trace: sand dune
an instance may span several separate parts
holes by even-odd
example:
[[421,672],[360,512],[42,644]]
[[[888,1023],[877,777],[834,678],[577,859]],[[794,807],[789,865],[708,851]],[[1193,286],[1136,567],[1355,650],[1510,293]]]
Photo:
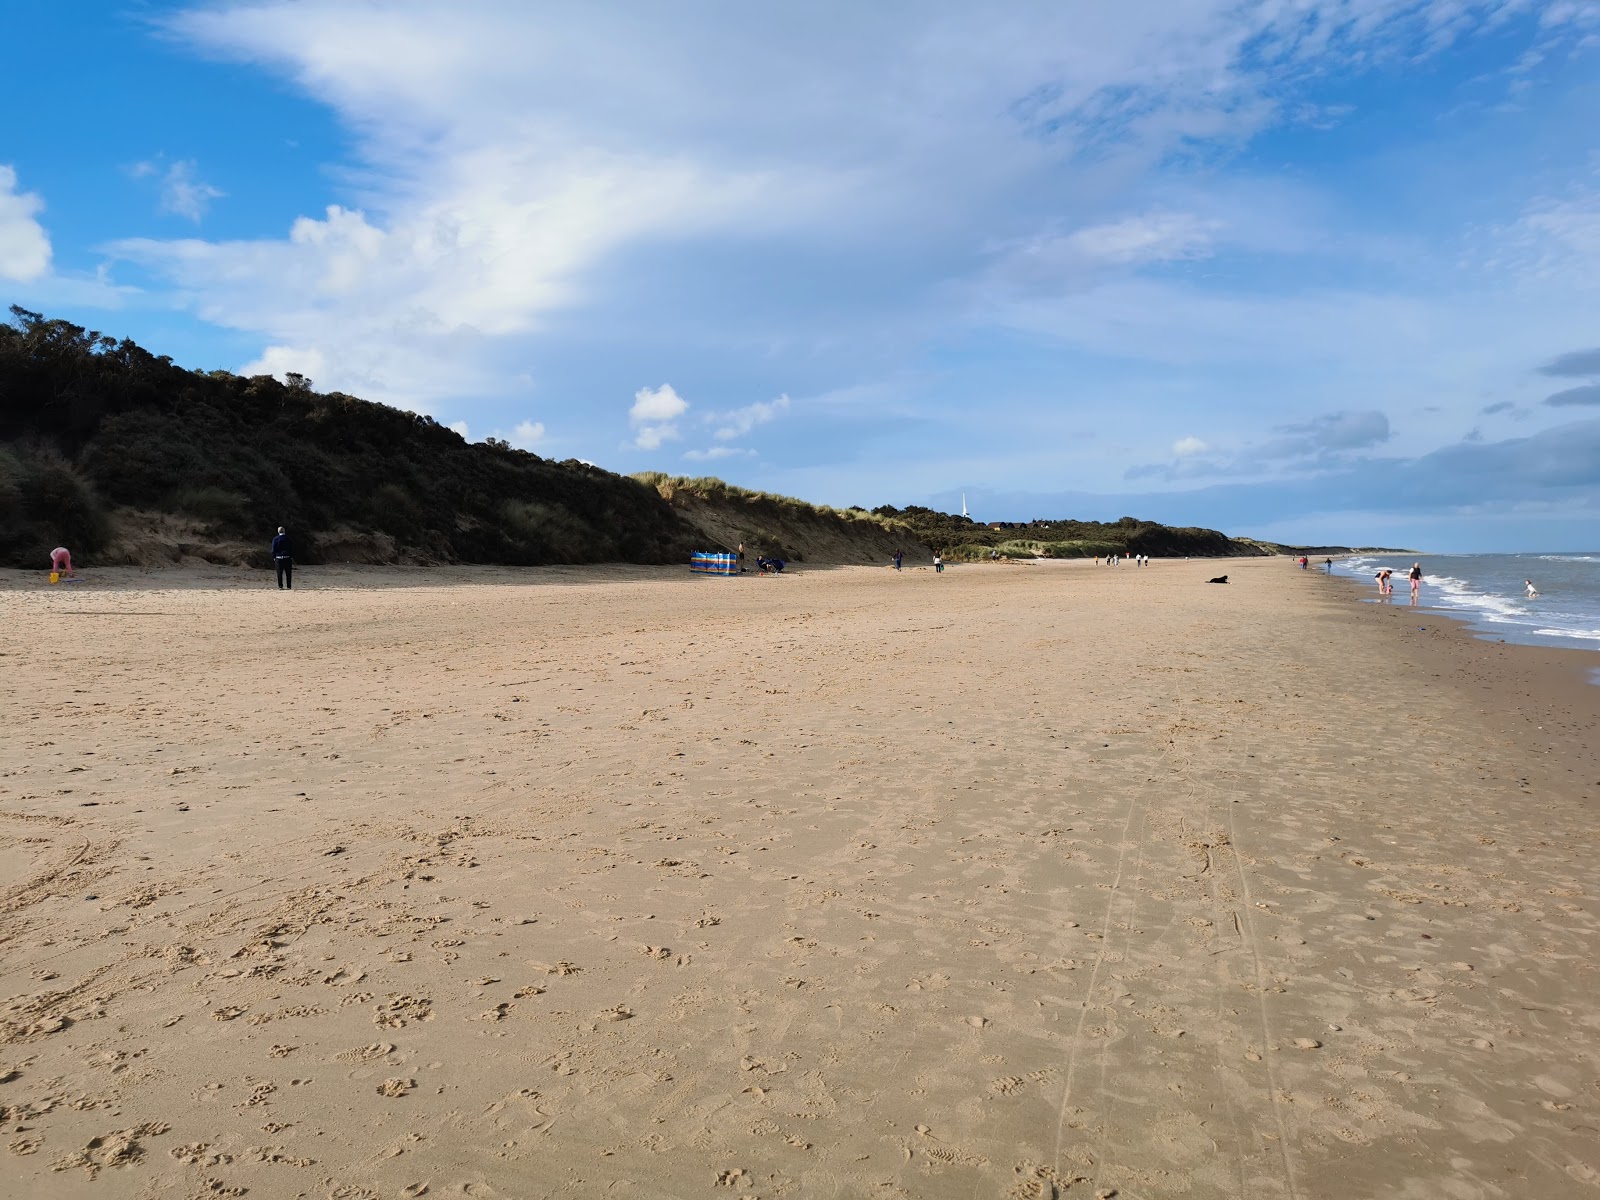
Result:
[[0,590],[0,1167],[0,1194],[36,1197],[692,1197],[1574,1197],[1600,1194],[1594,700],[1569,656],[1480,643],[1431,614],[1361,607],[1339,582],[1256,560],[1099,569],[1087,564],[819,570],[778,579],[700,580],[670,569],[308,570],[289,594],[253,572],[103,572],[68,591],[13,572]]

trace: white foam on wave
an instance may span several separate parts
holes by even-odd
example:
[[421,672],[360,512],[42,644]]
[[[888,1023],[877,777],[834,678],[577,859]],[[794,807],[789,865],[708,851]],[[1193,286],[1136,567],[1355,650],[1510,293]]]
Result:
[[[1447,601],[1456,606],[1473,609],[1483,614],[1484,618],[1494,623],[1526,623],[1529,614],[1524,603],[1513,599],[1477,591],[1466,581],[1443,575],[1434,575],[1431,580],[1424,579],[1425,586],[1429,581],[1442,593]],[[1405,580],[1397,580],[1397,591],[1405,585]]]
[[1538,555],[1537,558],[1541,561],[1566,562],[1600,562],[1600,556],[1592,555]]
[[1572,629],[1538,628],[1532,631],[1537,635],[1595,641],[1600,641],[1600,629]]

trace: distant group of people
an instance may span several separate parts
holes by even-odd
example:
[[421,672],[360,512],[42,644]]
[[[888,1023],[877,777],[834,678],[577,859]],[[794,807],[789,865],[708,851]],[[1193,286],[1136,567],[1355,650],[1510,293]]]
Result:
[[[897,548],[892,555],[893,568],[897,571],[902,571],[905,557],[903,549]],[[945,563],[941,552],[937,551],[933,554],[933,565],[936,573],[943,573]]]
[[[1140,567],[1148,566],[1150,562],[1149,555],[1125,553],[1120,557],[1114,554],[1105,556],[1104,565],[1111,566],[1121,564],[1131,563]],[[1101,565],[1101,556],[1095,556],[1095,565]]]

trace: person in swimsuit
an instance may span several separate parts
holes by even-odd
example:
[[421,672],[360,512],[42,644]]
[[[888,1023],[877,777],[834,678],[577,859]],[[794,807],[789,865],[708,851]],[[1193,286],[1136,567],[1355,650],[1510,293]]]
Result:
[[1419,601],[1419,592],[1423,574],[1419,563],[1414,563],[1408,574],[1413,606]]

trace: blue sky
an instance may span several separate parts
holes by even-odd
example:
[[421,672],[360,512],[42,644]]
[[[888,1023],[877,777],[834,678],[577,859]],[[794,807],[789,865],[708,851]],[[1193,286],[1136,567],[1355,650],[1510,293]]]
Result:
[[318,384],[428,412],[474,439],[499,435],[549,457],[702,474],[837,504],[968,503],[984,519],[1141,516],[1290,540],[1411,543],[1438,550],[1592,547],[1600,508],[1600,353],[1600,257],[1600,4],[1570,0],[1082,0],[1078,3],[542,4],[525,0],[257,0],[248,4],[11,0],[0,58],[0,95],[13,115],[0,139],[0,299],[132,338],[193,368],[308,373]]

